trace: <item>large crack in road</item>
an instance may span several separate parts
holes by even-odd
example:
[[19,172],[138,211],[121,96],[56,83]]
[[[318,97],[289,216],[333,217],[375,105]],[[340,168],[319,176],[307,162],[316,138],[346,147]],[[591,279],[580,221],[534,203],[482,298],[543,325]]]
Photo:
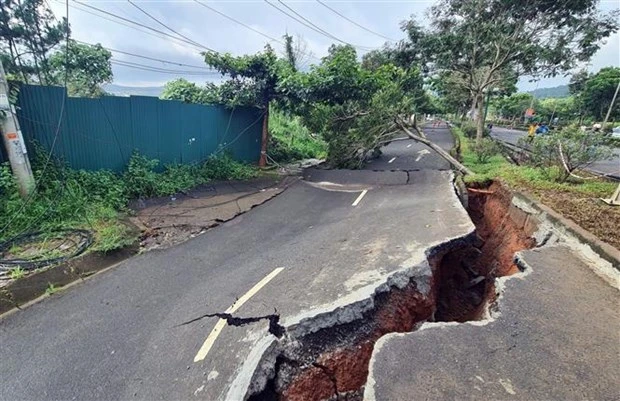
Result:
[[240,318],[224,313],[207,314],[185,323],[190,323],[206,317],[220,317],[235,326],[249,324],[262,320],[270,320],[269,331],[278,338],[268,358],[271,362],[258,365],[264,372],[255,372],[255,377],[260,377],[262,385],[253,384],[246,397],[251,400],[319,401],[324,400],[362,400],[370,362],[376,341],[388,333],[404,333],[414,331],[424,322],[463,322],[483,319],[496,299],[495,279],[521,271],[514,260],[514,253],[535,245],[531,231],[536,227],[531,225],[528,232],[515,224],[510,215],[511,194],[498,185],[494,190],[474,191],[469,196],[468,212],[476,227],[476,232],[434,247],[428,251],[426,265],[417,273],[401,278],[373,295],[373,308],[364,311],[360,318],[344,324],[335,324],[313,332],[296,335],[279,324],[279,315]]

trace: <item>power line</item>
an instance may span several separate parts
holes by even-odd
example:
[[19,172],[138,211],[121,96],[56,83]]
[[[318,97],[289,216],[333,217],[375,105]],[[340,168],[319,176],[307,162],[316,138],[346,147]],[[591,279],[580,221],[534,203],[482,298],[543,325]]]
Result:
[[101,9],[79,1],[77,0],[72,0],[76,3],[88,8],[112,17],[116,18],[134,25],[136,25],[157,33],[158,33],[167,37],[194,46],[192,47],[203,48],[214,52],[216,51],[204,46],[199,46],[191,41],[177,37],[144,24],[117,15]]
[[220,73],[216,71],[208,70],[204,72],[197,71],[179,70],[175,70],[162,68],[148,65],[121,60],[111,60],[111,63],[125,67],[138,69],[148,71],[166,73],[176,74],[193,75],[199,76],[212,75],[220,75]]
[[392,42],[396,42],[397,41],[381,34],[371,30],[352,20],[326,4],[322,1],[320,0],[316,0],[317,2],[334,13],[338,15],[346,20],[351,23],[368,32],[385,39]]
[[[40,188],[42,182],[45,177],[45,173],[49,165],[58,140],[65,110],[66,102],[68,95],[66,91],[68,80],[68,64],[70,39],[69,18],[69,0],[65,0],[65,7],[67,27],[66,31],[65,40],[64,75],[64,84],[65,90],[61,105],[57,126],[51,146],[38,181],[35,183],[35,187],[20,208],[7,223],[0,232],[5,232],[18,215],[22,214],[25,209],[34,199]],[[44,212],[35,219],[35,223],[43,216],[48,213],[51,208],[65,188],[63,184],[60,192],[48,206]],[[25,228],[20,235],[30,228],[33,224],[31,223],[29,227]]]
[[[198,0],[194,0],[195,2],[204,7],[240,25],[270,40],[282,45],[286,44],[280,40],[275,38],[260,31],[236,19],[216,9],[205,4]],[[316,60],[320,61],[320,59],[314,56],[310,53],[302,53],[305,55]]]
[[[118,53],[135,57],[163,63],[192,68],[201,69],[212,71],[216,72],[215,71],[205,66],[201,66],[188,64],[162,59],[146,56],[138,54],[116,49],[111,48],[104,46],[101,47],[112,52]],[[76,42],[86,45],[95,46],[95,45],[87,42],[76,40]]]
[[[75,5],[69,5],[74,9],[97,17],[135,30],[152,36],[160,39],[169,40],[169,38],[173,39],[179,42],[180,45],[185,45],[187,48],[187,43],[180,39],[170,35],[164,33],[160,34],[154,33],[120,21],[115,20],[111,18],[93,12],[79,7]],[[195,45],[191,45],[191,49],[201,49]],[[162,36],[166,34],[166,37]]]
[[160,21],[142,8],[130,0],[128,0],[129,3],[151,19],[160,25],[184,39],[190,42],[195,44],[197,46],[201,47],[210,51],[215,51],[205,46],[182,34]]
[[280,0],[277,0],[279,3],[292,12],[295,16],[280,8],[267,0],[263,0],[272,7],[291,18],[312,30],[329,38],[337,41],[341,43],[349,45],[360,49],[361,50],[370,50],[371,48],[363,46],[358,46],[342,40],[328,32],[319,27],[303,16]]
[[264,37],[270,40],[278,43],[283,45],[284,43],[280,40],[272,37],[246,24],[218,10],[203,3],[198,0],[193,0],[198,4],[236,23],[254,32],[259,34]]

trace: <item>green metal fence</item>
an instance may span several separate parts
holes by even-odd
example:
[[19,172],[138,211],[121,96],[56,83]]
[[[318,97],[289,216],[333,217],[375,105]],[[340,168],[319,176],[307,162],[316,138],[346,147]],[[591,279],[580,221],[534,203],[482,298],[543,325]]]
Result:
[[178,163],[185,164],[200,162],[218,150],[230,152],[236,160],[254,163],[259,159],[263,111],[256,108],[242,107],[228,109],[223,106],[206,106],[159,99],[154,97],[136,96],[124,97],[108,96],[97,99],[66,97],[64,88],[43,86],[23,85],[19,91],[17,113],[25,139],[31,148],[34,139],[48,150],[54,147],[54,156],[64,160],[73,168],[90,170],[107,169],[119,172],[125,168],[134,149],[147,157],[159,159],[162,164]]

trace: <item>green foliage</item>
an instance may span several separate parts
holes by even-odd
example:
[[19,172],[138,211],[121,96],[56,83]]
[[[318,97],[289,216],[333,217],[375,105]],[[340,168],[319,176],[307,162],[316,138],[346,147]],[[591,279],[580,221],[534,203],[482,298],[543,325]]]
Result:
[[135,151],[130,160],[126,171],[123,175],[123,179],[126,184],[130,197],[149,197],[161,195],[161,183],[159,175],[155,172],[155,168],[159,165],[159,161],[155,159],[150,159],[136,152]]
[[585,132],[575,126],[570,126],[560,130],[553,131],[549,134],[536,136],[530,144],[531,157],[529,162],[534,166],[540,168],[545,175],[555,178],[559,183],[567,180],[575,170],[582,169],[597,161],[608,159],[613,156],[613,150],[605,145],[606,136],[602,133]]
[[313,158],[321,159],[326,157],[327,146],[323,140],[314,135],[304,126],[299,117],[285,114],[286,113],[275,110],[270,113],[269,123],[271,136],[269,152],[269,156],[277,162],[287,162],[304,159]]
[[67,81],[68,96],[90,97],[99,97],[105,94],[101,87],[102,84],[111,82],[113,77],[111,63],[112,53],[99,44],[91,45],[82,44],[72,40],[69,44],[68,51],[65,45],[61,49],[53,54],[49,59],[51,80],[49,84],[64,85],[65,69],[66,65]]
[[133,155],[124,174],[120,176],[108,171],[91,172],[71,169],[52,159],[43,173],[47,155],[37,151],[33,160],[34,175],[39,184],[36,192],[27,201],[20,197],[8,164],[0,165],[0,218],[2,222],[0,237],[2,241],[27,231],[49,231],[65,228],[79,228],[93,230],[96,241],[90,250],[107,251],[128,245],[136,239],[137,234],[122,222],[129,198],[169,195],[198,186],[211,180],[244,179],[256,176],[256,168],[235,161],[227,154],[214,155],[201,165],[166,165],[162,172],[157,172],[158,162],[137,154]]
[[526,109],[530,107],[533,99],[532,95],[528,93],[518,93],[498,99],[494,102],[497,110],[504,119],[514,120],[519,119],[524,116]]
[[160,98],[170,100],[178,100],[186,103],[203,104],[216,104],[221,102],[220,89],[215,84],[209,83],[203,87],[199,87],[197,84],[190,82],[183,78],[179,78],[172,81],[167,82]]
[[[620,67],[608,67],[602,69],[598,72],[587,79],[580,95],[585,108],[596,120],[601,121],[604,119],[613,98],[617,86],[620,79]],[[611,120],[620,118],[620,101],[617,101],[612,109],[610,116]]]
[[416,99],[421,99],[426,95],[422,87],[422,78],[420,72],[414,68],[406,70],[390,64],[380,66],[373,70],[363,68],[353,47],[333,45],[319,66],[314,66],[310,72],[287,82],[303,101],[296,108],[305,126],[313,132],[320,134],[327,144],[329,163],[336,167],[359,168],[372,150],[380,146],[382,141],[388,140],[392,134],[391,129],[396,117],[400,115],[410,115],[415,109]]
[[26,270],[18,266],[10,270],[9,275],[10,278],[14,280],[16,280],[22,278],[26,275]]
[[257,176],[257,170],[252,166],[235,161],[229,154],[225,153],[210,156],[205,163],[201,166],[200,171],[201,175],[206,179],[211,180],[243,180],[252,178]]
[[150,159],[137,153],[133,154],[123,177],[129,196],[133,198],[143,198],[170,195],[190,189],[213,180],[242,180],[255,177],[257,173],[254,167],[235,161],[229,154],[221,152],[211,156],[202,165],[186,165],[174,164],[165,166],[163,172],[158,173],[159,161],[155,159]]
[[46,288],[45,293],[46,294],[49,296],[50,296],[56,293],[61,290],[61,287],[58,287],[52,283],[48,283],[48,287]]
[[11,78],[26,82],[37,82],[41,84],[49,84],[53,82],[53,67],[50,63],[49,54],[64,38],[69,28],[66,19],[56,21],[52,12],[45,0],[5,0],[0,3],[0,51],[7,72]]
[[588,180],[584,181],[570,180],[559,182],[549,177],[548,173],[540,168],[532,166],[519,166],[512,164],[505,158],[499,154],[491,157],[486,163],[479,162],[476,154],[473,150],[474,142],[465,138],[461,130],[455,127],[451,129],[461,142],[461,155],[463,163],[476,174],[465,176],[465,182],[470,183],[487,183],[495,179],[500,179],[518,187],[525,187],[531,190],[544,189],[578,194],[596,198],[609,196],[618,185],[614,182],[599,180]]
[[[477,132],[477,126],[475,125],[471,122],[466,122],[462,124],[461,128],[466,138],[473,139],[471,138],[476,138]],[[489,129],[486,126],[483,130],[483,137],[488,137],[490,133]]]
[[476,155],[478,162],[483,163],[488,163],[492,157],[500,153],[501,149],[497,142],[493,139],[489,138],[484,138],[480,141],[476,142],[472,144],[472,149]]
[[230,78],[218,87],[221,101],[231,106],[240,105],[253,106],[267,108],[271,101],[286,101],[287,93],[281,89],[279,85],[286,76],[292,73],[293,69],[287,60],[278,59],[272,47],[267,44],[262,52],[252,55],[234,56],[229,53],[204,52],[203,56],[207,65],[219,71]]
[[[601,40],[607,37],[618,29],[617,12],[602,14],[596,8],[597,0],[575,1],[571,0],[550,2],[546,0],[534,0],[526,2],[498,0],[441,0],[429,11],[431,29],[424,31],[413,21],[405,24],[411,45],[406,52],[413,48],[425,54],[427,65],[438,74],[444,73],[453,74],[455,80],[462,89],[470,93],[472,102],[480,112],[484,109],[485,94],[498,86],[509,93],[520,75],[541,76],[553,76],[572,69],[580,62],[587,60],[600,48]],[[484,118],[479,111],[478,120]],[[478,139],[482,138],[482,132],[478,132]]]

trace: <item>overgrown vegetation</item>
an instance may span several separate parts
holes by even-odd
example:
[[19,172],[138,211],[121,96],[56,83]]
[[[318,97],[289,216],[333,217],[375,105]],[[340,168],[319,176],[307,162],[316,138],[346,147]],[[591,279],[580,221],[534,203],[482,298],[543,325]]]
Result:
[[96,240],[90,250],[108,251],[128,245],[136,239],[137,233],[122,221],[129,211],[127,207],[129,199],[169,195],[195,187],[213,180],[247,179],[257,176],[257,170],[250,166],[237,162],[225,153],[216,154],[200,165],[165,165],[162,172],[158,172],[159,162],[137,154],[133,155],[124,174],[120,175],[105,170],[92,172],[72,169],[53,159],[45,168],[46,155],[38,151],[32,167],[38,184],[36,192],[29,198],[25,200],[20,197],[8,164],[0,165],[0,242],[22,233],[34,231],[49,231],[67,228],[81,228],[93,231]]
[[327,145],[319,136],[311,133],[309,129],[302,123],[300,117],[282,112],[274,109],[270,115],[269,123],[271,136],[268,154],[270,158],[279,163],[311,158],[322,159],[326,157],[327,151]]
[[607,139],[603,133],[585,132],[574,125],[550,132],[552,133],[545,135],[537,135],[529,144],[526,139],[522,141],[522,146],[526,146],[530,149],[528,161],[533,167],[538,167],[544,175],[559,182],[564,182],[578,170],[583,169],[595,162],[613,157],[613,150],[605,145]]
[[[567,217],[605,241],[616,247],[620,247],[620,236],[616,230],[620,224],[620,209],[611,207],[601,202],[599,198],[608,198],[617,187],[617,183],[593,177],[583,180],[572,177],[560,182],[556,178],[561,172],[558,167],[550,167],[548,171],[531,165],[519,166],[511,163],[502,155],[498,153],[491,157],[485,162],[481,162],[475,150],[473,141],[466,138],[460,129],[455,127],[452,132],[459,138],[462,162],[476,174],[464,178],[469,185],[487,184],[496,179],[500,179],[513,188],[533,194],[542,202]],[[588,174],[581,172],[579,174]]]

